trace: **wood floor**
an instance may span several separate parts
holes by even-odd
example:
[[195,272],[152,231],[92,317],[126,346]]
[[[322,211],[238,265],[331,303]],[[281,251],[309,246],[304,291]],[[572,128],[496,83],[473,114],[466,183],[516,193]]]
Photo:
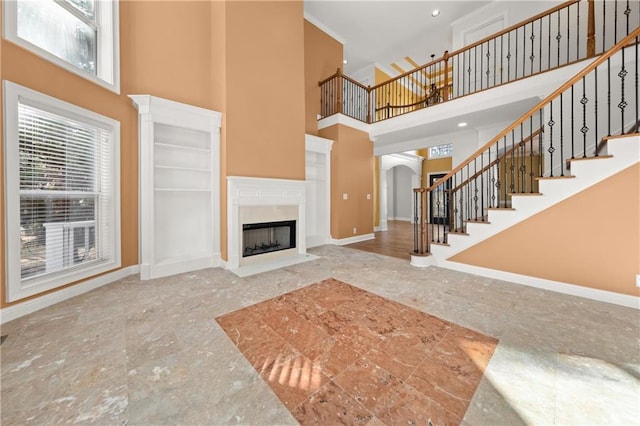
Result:
[[410,253],[413,249],[413,224],[405,221],[388,221],[388,231],[375,232],[375,239],[352,244],[345,246],[347,247],[403,259],[410,260]]

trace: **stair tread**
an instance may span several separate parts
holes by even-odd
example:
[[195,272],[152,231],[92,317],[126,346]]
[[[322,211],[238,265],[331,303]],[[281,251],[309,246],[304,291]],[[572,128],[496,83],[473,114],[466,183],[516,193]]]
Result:
[[574,161],[578,161],[595,160],[600,159],[613,158],[613,155],[600,155],[598,156],[586,157],[567,159],[566,162],[569,163],[570,163]]
[[540,196],[544,194],[538,192],[536,193],[509,193],[509,195],[514,196]]
[[539,180],[547,180],[566,179],[572,179],[576,177],[573,175],[566,175],[564,176],[553,176],[541,177],[537,177],[534,179]]
[[467,219],[469,220],[465,220],[465,222],[470,223],[486,224],[490,224],[491,223],[487,220],[471,219]]
[[514,211],[517,209],[510,207],[490,207],[492,208],[487,208],[487,210],[494,211],[499,211],[503,210],[510,211]]
[[449,247],[450,245],[449,243],[435,242],[431,242],[431,245],[435,245]]

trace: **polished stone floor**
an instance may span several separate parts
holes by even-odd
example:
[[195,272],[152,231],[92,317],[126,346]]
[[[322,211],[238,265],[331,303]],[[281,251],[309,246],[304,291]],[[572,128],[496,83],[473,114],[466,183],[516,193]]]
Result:
[[329,279],[219,317],[217,321],[281,401],[301,424],[364,424],[374,421],[391,425],[432,424],[460,424],[497,344],[497,340],[333,279]]
[[[8,336],[1,346],[1,425],[76,423],[148,425],[153,424],[249,424],[256,425],[297,424],[296,418],[215,319],[330,278],[495,339],[499,341],[462,419],[464,425],[558,424],[640,425],[640,315],[636,310],[437,268],[416,269],[406,261],[342,247],[324,246],[309,251],[321,259],[242,279],[222,269],[212,269],[144,282],[133,276],[3,325],[1,333]],[[309,401],[310,409],[327,398],[319,391]],[[379,424],[383,421],[375,416],[368,424]]]

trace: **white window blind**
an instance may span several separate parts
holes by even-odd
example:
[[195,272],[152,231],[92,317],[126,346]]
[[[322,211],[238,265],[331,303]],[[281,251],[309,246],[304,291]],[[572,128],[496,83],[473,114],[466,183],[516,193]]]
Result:
[[[116,174],[117,133],[109,118],[105,123],[95,119],[103,116],[71,106],[73,111],[61,107],[69,104],[42,103],[39,99],[16,95],[15,111],[10,111],[7,117],[15,117],[17,123],[7,123],[7,191],[16,191],[7,195],[8,238],[15,240],[8,247],[9,288],[15,294],[22,294],[26,288],[35,293],[37,289],[52,288],[95,273],[98,269],[119,264]],[[9,83],[9,98],[17,90],[29,90]],[[37,94],[47,100],[54,99]],[[13,104],[7,102],[9,111]],[[86,117],[77,112],[87,112]]]

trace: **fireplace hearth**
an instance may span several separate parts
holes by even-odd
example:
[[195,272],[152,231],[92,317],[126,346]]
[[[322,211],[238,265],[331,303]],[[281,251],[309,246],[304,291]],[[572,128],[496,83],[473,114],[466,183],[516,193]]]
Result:
[[296,220],[287,220],[285,221],[269,222],[242,224],[242,258],[289,249],[296,247]]

